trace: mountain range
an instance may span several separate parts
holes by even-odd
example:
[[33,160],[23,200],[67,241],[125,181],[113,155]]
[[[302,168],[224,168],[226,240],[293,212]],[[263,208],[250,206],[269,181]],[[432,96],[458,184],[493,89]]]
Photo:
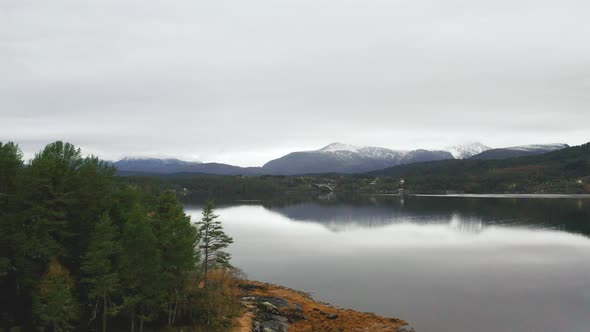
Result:
[[455,159],[500,159],[541,154],[566,148],[568,144],[541,144],[493,149],[478,142],[466,144],[451,146],[443,150],[427,150],[423,149],[409,150],[395,150],[379,147],[361,147],[340,143],[332,143],[318,150],[293,152],[268,162],[261,167],[242,167],[219,163],[207,163],[183,161],[178,159],[137,158],[125,158],[113,163],[120,175],[157,174],[173,174],[180,173],[253,176],[266,174],[275,175],[288,175],[330,173],[342,173],[346,174],[361,173],[383,169],[395,166],[424,162]]
[[[539,146],[514,147],[505,149],[510,155],[516,151],[530,154],[521,157],[513,158],[491,159],[500,153],[489,149],[492,153],[465,160],[448,160],[410,165],[400,165],[368,173],[367,175],[378,177],[392,177],[403,178],[405,183],[411,191],[418,193],[543,193],[584,194],[590,193],[590,142],[579,146],[560,148],[560,145],[537,147]],[[553,151],[531,155],[531,151],[543,151],[552,147]]]
[[118,173],[122,175],[162,174],[174,174],[183,173],[202,174],[225,175],[239,175],[252,176],[264,174],[260,167],[242,167],[220,163],[211,163],[191,162],[174,159],[140,158],[125,158],[116,162],[112,163],[117,169]]
[[563,149],[570,146],[566,144],[557,143],[553,144],[541,144],[520,146],[503,148],[489,149],[485,150],[478,154],[472,156],[470,159],[487,160],[493,160],[536,155],[542,154]]
[[448,151],[433,151],[421,150],[405,151],[393,150],[377,147],[359,147],[338,143],[333,143],[319,150],[295,152],[286,155],[282,157],[268,162],[261,168],[272,174],[282,174],[287,175],[313,173],[360,173],[384,168],[397,165],[426,161],[453,159],[453,157]]

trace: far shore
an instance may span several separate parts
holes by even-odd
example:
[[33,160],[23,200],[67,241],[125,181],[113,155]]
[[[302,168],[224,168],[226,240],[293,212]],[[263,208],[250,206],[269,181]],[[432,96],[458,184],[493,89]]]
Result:
[[387,194],[383,193],[381,194],[364,194],[367,196],[387,196],[402,197],[406,196],[425,197],[447,197],[470,198],[533,198],[556,199],[579,198],[583,198],[590,199],[590,194],[408,194],[402,195],[395,193]]

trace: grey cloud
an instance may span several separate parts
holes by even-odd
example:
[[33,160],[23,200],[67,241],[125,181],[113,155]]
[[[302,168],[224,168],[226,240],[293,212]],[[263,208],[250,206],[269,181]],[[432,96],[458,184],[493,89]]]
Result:
[[334,141],[399,148],[437,148],[464,140],[479,140],[492,146],[558,141],[573,144],[585,143],[590,92],[590,4],[584,1],[430,0],[408,1],[259,1],[135,1],[95,0],[82,2],[71,0],[40,1],[6,0],[0,7],[0,140],[18,140],[29,155],[44,142],[63,138],[110,159],[131,155],[171,156],[208,161],[218,160],[243,165],[257,165],[291,150],[317,148]]

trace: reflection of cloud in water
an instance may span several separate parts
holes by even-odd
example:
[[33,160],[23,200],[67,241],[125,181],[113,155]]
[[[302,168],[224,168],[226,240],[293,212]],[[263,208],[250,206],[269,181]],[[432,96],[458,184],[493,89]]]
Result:
[[[298,253],[340,252],[351,250],[383,250],[389,248],[461,248],[480,249],[500,247],[537,246],[590,246],[590,242],[586,236],[553,229],[516,225],[488,224],[480,218],[466,217],[458,213],[449,215],[444,219],[432,217],[426,220],[419,220],[418,216],[399,216],[392,218],[388,214],[355,222],[348,219],[343,221],[333,218],[322,218],[315,220],[298,220],[290,218],[281,213],[258,206],[249,205],[219,209],[218,212],[231,236],[255,239],[255,246],[263,246],[265,253],[271,246],[275,252],[281,251],[290,252],[294,247]],[[194,216],[198,216],[198,211],[188,211]],[[244,245],[239,240],[233,247]]]
[[[552,209],[555,214],[543,208],[546,202],[499,210],[495,208],[498,201],[478,202],[464,200],[454,203],[446,200],[435,206],[437,202],[409,199],[402,209],[396,202],[389,206],[333,205],[305,204],[283,208],[265,208],[259,205],[247,205],[219,208],[218,213],[226,231],[236,241],[229,247],[234,263],[255,279],[268,281],[314,293],[318,298],[338,305],[408,319],[419,331],[479,331],[483,332],[516,331],[586,331],[590,323],[587,313],[590,303],[590,298],[585,290],[590,289],[590,241],[586,236],[568,232],[554,224],[538,223],[544,218],[588,222],[587,214],[573,215],[568,213],[578,210],[576,201],[566,202],[567,209]],[[196,219],[200,218],[200,210],[187,210]]]
[[456,230],[460,232],[473,233],[480,233],[484,228],[484,224],[481,218],[473,217],[461,217],[458,213],[454,213],[451,217],[449,224],[451,228]]

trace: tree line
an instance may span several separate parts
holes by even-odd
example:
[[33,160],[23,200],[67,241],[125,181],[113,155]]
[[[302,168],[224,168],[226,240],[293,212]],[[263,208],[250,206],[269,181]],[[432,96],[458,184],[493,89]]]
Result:
[[185,213],[174,192],[170,190],[153,191],[136,184],[123,183],[115,179],[115,169],[94,156],[84,157],[79,149],[68,143],[58,141],[48,145],[26,165],[18,144],[0,142],[0,295],[0,329],[19,328],[23,330],[56,331],[90,330],[115,331],[173,330],[179,327],[195,330],[220,331],[231,325],[232,317],[239,312],[236,279],[239,273],[231,267],[229,254],[224,250],[234,241],[224,233],[211,202],[204,206],[202,220],[194,224]]
[[590,193],[590,143],[579,145],[539,155],[495,160],[448,160],[402,165],[369,173],[372,178],[378,177],[380,181],[374,187],[378,189],[382,186],[386,188],[397,184],[393,181],[387,184],[387,179],[405,179],[407,187],[411,192],[422,193],[444,193],[448,191],[454,191],[470,193],[545,193],[586,194]]
[[265,176],[253,177],[203,175],[193,174],[141,175],[120,177],[119,180],[134,185],[140,185],[155,191],[164,187],[173,188],[188,200],[200,200],[204,197],[213,197],[222,204],[224,200],[234,201],[238,199],[257,199],[275,203],[293,200],[305,200],[323,193],[313,183],[331,183],[336,184],[338,195],[376,194],[397,192],[400,187],[400,180],[404,178],[406,190],[412,193],[421,193],[444,194],[448,192],[465,193],[543,193],[586,194],[590,193],[590,143],[580,145],[539,155],[493,160],[444,160],[401,165],[362,174],[311,174],[303,176]]

